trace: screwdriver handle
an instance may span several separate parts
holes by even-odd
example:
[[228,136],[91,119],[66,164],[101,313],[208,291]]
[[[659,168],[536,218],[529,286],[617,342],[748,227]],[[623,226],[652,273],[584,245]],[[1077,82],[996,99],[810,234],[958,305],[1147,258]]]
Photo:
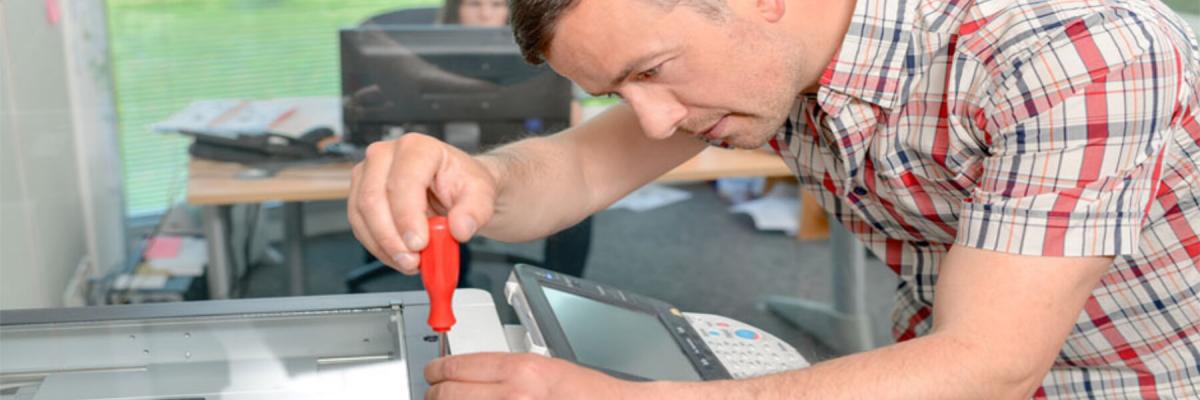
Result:
[[443,333],[449,331],[456,321],[452,308],[452,298],[458,282],[460,264],[459,245],[450,233],[448,222],[446,216],[435,216],[428,219],[429,232],[429,239],[425,248],[420,255],[420,273],[430,300],[430,310],[428,323],[435,332]]

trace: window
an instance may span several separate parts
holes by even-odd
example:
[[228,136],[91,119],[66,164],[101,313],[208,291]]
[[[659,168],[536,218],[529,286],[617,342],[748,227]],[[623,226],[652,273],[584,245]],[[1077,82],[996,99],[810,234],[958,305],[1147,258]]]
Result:
[[439,5],[439,0],[108,0],[107,6],[126,197],[126,212],[129,217],[157,214],[184,195],[188,139],[179,136],[154,133],[151,126],[196,100],[227,98],[266,98],[308,96],[335,96],[340,94],[339,60],[337,28],[355,25],[371,15],[402,8]]

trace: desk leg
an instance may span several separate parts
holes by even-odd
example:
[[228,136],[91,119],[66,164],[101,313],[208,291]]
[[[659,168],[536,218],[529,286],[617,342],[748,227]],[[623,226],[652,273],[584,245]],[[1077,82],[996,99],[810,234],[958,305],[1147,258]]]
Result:
[[874,347],[870,321],[865,309],[864,296],[865,249],[852,234],[839,224],[830,220],[830,243],[832,256],[834,300],[832,304],[828,304],[784,296],[771,296],[765,301],[768,309],[811,334],[837,352],[847,354],[869,350]]
[[284,207],[285,259],[290,275],[289,290],[290,295],[295,296],[303,295],[305,291],[305,281],[303,261],[303,202],[285,202]]
[[207,241],[208,252],[207,279],[210,299],[229,299],[232,280],[232,263],[229,242],[229,234],[231,205],[208,205],[203,207],[203,226]]

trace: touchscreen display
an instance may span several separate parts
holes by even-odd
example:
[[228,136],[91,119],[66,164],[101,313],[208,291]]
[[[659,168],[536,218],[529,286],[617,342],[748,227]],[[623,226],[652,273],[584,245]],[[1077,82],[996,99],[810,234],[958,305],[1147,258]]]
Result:
[[543,286],[543,291],[579,363],[603,368],[655,380],[682,380],[697,381],[701,378],[663,323],[654,315],[612,305],[570,293]]

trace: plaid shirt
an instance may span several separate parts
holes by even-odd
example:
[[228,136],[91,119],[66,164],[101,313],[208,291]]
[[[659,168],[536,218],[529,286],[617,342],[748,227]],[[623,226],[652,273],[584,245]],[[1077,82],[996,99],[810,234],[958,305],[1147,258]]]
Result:
[[900,277],[892,333],[901,341],[929,332],[939,263],[952,245],[1034,256],[1116,256],[1111,269],[1092,293],[1036,397],[1200,398],[1200,268],[1200,121],[1200,49],[1187,26],[1158,0],[1059,0],[1013,1],[858,0],[850,28],[834,61],[826,68],[818,94],[800,97],[789,119],[771,142],[806,187]]

